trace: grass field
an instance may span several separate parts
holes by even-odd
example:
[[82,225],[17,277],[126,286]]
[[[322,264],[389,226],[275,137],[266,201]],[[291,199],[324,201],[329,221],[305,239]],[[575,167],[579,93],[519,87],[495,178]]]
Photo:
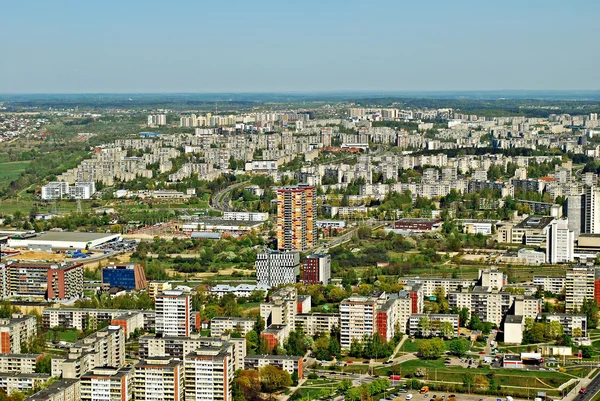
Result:
[[30,161],[21,161],[17,162],[12,162],[0,163],[0,182],[3,182],[7,184],[12,181],[19,177],[22,172],[24,172],[30,163]]
[[[79,331],[76,329],[70,329],[72,330],[56,331],[56,340],[59,341],[64,341],[72,343],[77,341]],[[46,334],[46,338],[49,342],[54,340],[54,336],[53,331],[48,331]]]

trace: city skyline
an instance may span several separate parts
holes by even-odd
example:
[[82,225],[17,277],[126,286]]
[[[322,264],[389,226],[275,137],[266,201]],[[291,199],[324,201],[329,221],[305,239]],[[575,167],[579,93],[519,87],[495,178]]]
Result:
[[6,31],[11,37],[0,44],[0,50],[10,62],[0,65],[0,74],[10,78],[0,82],[0,93],[211,93],[377,91],[387,92],[407,91],[582,90],[599,89],[594,69],[600,57],[590,49],[595,48],[594,18],[600,7],[596,2],[582,1],[566,6],[561,2],[504,2],[500,5],[466,1],[455,3],[433,2],[425,4],[380,1],[367,7],[357,2],[306,2],[300,7],[269,1],[203,5],[183,0],[171,8],[159,7],[160,2],[133,2],[124,3],[106,2],[101,5],[73,2],[24,4],[14,3],[3,7]]

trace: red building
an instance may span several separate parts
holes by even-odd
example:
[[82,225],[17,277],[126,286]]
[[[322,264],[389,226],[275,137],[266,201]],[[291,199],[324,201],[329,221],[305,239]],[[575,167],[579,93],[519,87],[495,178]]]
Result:
[[6,266],[7,272],[7,288],[8,296],[37,297],[53,300],[71,299],[80,296],[83,292],[83,275],[84,269],[82,263],[69,264],[61,265],[57,264],[27,263],[14,263]]
[[331,257],[329,254],[313,254],[308,256],[304,259],[302,264],[301,281],[306,284],[328,284],[331,276],[331,269],[330,265]]

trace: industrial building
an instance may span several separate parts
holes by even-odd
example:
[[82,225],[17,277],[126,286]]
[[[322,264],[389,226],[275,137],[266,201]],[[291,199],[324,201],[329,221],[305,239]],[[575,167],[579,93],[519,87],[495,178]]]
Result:
[[92,249],[108,242],[120,239],[120,234],[77,232],[51,231],[33,237],[25,238],[10,238],[8,241],[8,246],[15,248],[42,249]]

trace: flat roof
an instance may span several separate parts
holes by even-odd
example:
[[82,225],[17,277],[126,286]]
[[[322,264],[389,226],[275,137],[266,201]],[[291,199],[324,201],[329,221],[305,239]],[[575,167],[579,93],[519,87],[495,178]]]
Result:
[[116,235],[112,233],[101,233],[79,232],[66,232],[47,232],[36,237],[31,239],[46,241],[64,241],[87,242],[110,237]]
[[546,216],[530,216],[515,226],[515,228],[522,229],[541,229],[545,227],[551,223],[554,219],[554,217]]
[[512,324],[510,323],[517,324],[517,323],[519,324],[523,323],[523,316],[521,315],[507,315],[505,320],[505,324],[506,323]]

